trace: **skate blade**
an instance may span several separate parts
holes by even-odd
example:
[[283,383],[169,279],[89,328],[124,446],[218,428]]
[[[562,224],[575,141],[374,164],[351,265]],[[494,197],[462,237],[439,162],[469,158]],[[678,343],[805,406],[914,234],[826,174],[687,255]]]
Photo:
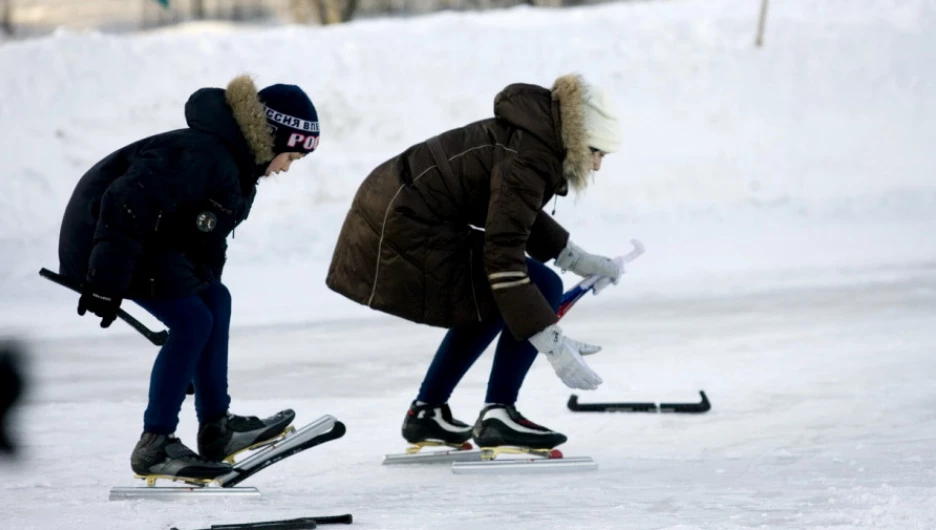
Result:
[[563,455],[561,451],[557,449],[541,449],[510,446],[497,446],[493,447],[480,447],[482,460],[491,461],[502,455],[519,455],[527,457],[534,457],[546,459],[562,459]]
[[246,447],[227,456],[223,461],[231,465],[236,465],[236,457],[247,452],[263,448],[274,444],[284,439],[296,430],[293,425],[289,425],[282,431],[273,437],[256,443]]
[[218,480],[215,478],[192,478],[158,474],[144,475],[135,474],[134,478],[145,480],[147,487],[151,488],[156,486],[157,480],[166,480],[174,482],[181,482],[193,487],[204,487]]
[[266,446],[254,451],[234,466],[230,473],[218,478],[218,482],[222,487],[227,488],[237,484],[272,464],[315,445],[340,438],[345,434],[345,425],[330,415],[325,415],[293,432],[287,433],[285,437]]
[[457,474],[482,474],[535,473],[578,472],[597,470],[597,464],[591,457],[545,458],[534,458],[495,460],[486,460],[471,462],[456,462],[452,464],[452,473]]
[[424,448],[429,447],[448,447],[457,450],[469,450],[473,449],[473,445],[469,442],[459,443],[461,444],[441,442],[443,441],[426,440],[428,441],[425,441],[414,443],[407,447],[405,451],[406,454],[415,454],[419,452]]
[[189,486],[163,487],[148,486],[144,487],[112,487],[109,494],[109,501],[145,499],[160,500],[170,500],[197,497],[216,497],[257,498],[261,497],[260,491],[252,487],[235,487],[229,488],[197,486]]
[[[427,441],[414,444],[407,448],[404,454],[389,454],[384,457],[383,465],[449,463],[460,461],[475,461],[480,460],[481,452],[474,449],[471,443],[467,442],[460,444],[450,444],[432,441]],[[426,447],[448,447],[453,448],[448,450],[432,450],[424,452],[419,452]]]

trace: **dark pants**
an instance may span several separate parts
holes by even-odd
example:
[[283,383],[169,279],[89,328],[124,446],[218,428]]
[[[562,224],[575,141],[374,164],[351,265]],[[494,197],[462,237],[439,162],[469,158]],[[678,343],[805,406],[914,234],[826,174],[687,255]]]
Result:
[[148,405],[144,417],[144,431],[162,434],[172,434],[176,429],[180,410],[190,383],[194,381],[196,414],[200,422],[212,421],[227,413],[230,400],[227,390],[228,347],[231,312],[231,294],[221,282],[215,282],[196,295],[178,299],[134,300],[169,328],[169,337],[157,357],[151,374]]
[[[497,345],[492,370],[489,378],[486,403],[512,404],[516,402],[519,390],[538,352],[527,340],[519,341],[506,329],[502,318],[498,317],[487,321],[450,329],[439,347],[422,384],[418,400],[434,405],[446,403],[455,387],[473,364],[486,349],[497,335],[501,334]],[[562,281],[556,273],[540,262],[527,258],[528,276],[541,291],[554,310],[558,309],[563,292]]]

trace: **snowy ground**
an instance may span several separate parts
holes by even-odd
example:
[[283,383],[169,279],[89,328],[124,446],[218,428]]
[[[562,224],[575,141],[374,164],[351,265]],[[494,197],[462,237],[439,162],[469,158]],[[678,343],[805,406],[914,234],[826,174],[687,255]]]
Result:
[[[0,518],[7,529],[202,528],[212,524],[351,512],[362,528],[389,529],[563,528],[650,529],[834,528],[931,529],[936,525],[936,395],[932,353],[936,347],[936,272],[926,269],[896,281],[837,288],[790,290],[755,295],[630,302],[586,298],[568,317],[568,329],[603,344],[607,349],[591,361],[606,383],[587,400],[696,400],[698,388],[708,391],[714,410],[703,416],[574,414],[564,409],[568,393],[545,362],[537,363],[519,402],[529,416],[570,435],[565,454],[593,456],[601,467],[594,473],[486,478],[452,475],[446,467],[381,468],[382,454],[403,449],[398,426],[440,335],[437,331],[409,326],[389,319],[239,329],[233,338],[232,385],[237,411],[261,414],[292,405],[306,422],[329,412],[350,426],[345,437],[266,470],[252,482],[266,494],[260,501],[107,502],[108,487],[133,484],[128,464],[144,404],[149,359],[155,352],[137,337],[42,341],[35,344],[37,388],[25,413],[29,458],[18,470],[3,470]],[[486,356],[468,375],[452,402],[457,415],[472,420],[482,399],[491,356]],[[193,441],[196,427],[188,400],[179,435]]]
[[[772,3],[765,49],[752,48],[757,6],[753,0],[685,0],[634,3],[568,10],[528,9],[363,22],[331,28],[280,27],[231,31],[167,31],[121,36],[69,32],[0,46],[0,333],[26,336],[32,347],[33,390],[21,414],[27,458],[15,467],[0,462],[0,529],[203,528],[211,524],[351,512],[364,529],[442,528],[853,529],[936,529],[936,223],[936,65],[936,4],[922,0],[837,0]],[[434,133],[490,115],[493,95],[510,81],[546,83],[571,70],[603,82],[618,102],[624,121],[625,149],[608,159],[587,195],[558,201],[557,217],[584,247],[611,254],[625,251],[628,238],[639,237],[648,248],[618,288],[580,303],[563,323],[571,336],[606,346],[591,362],[606,384],[583,400],[693,401],[704,388],[715,407],[706,416],[576,415],[564,409],[569,394],[545,363],[537,363],[521,396],[520,408],[533,419],[569,434],[566,454],[593,456],[599,472],[543,478],[454,476],[445,468],[381,468],[382,454],[402,450],[399,426],[442,332],[372,313],[326,290],[324,276],[341,220],[357,185],[375,164]],[[131,140],[182,125],[182,103],[198,86],[219,86],[243,70],[256,74],[258,83],[294,82],[308,88],[321,113],[324,135],[319,151],[261,189],[250,219],[233,239],[225,279],[235,296],[231,380],[237,413],[264,414],[289,405],[306,421],[331,413],[349,425],[348,436],[262,472],[252,483],[266,493],[260,502],[107,502],[111,485],[130,485],[129,454],[139,433],[153,348],[120,323],[103,333],[92,319],[75,317],[75,296],[37,277],[40,266],[55,268],[58,225],[74,182],[96,160]],[[472,421],[481,403],[490,357],[484,357],[451,401],[458,417]],[[187,403],[179,435],[193,442],[195,423]]]
[[[231,265],[267,267],[301,263],[318,286],[348,204],[360,182],[378,163],[431,135],[491,115],[494,95],[510,82],[550,84],[559,75],[577,71],[608,88],[623,118],[624,150],[607,158],[588,194],[558,201],[556,215],[581,244],[609,253],[619,251],[608,235],[645,237],[659,259],[646,270],[655,276],[698,278],[699,270],[687,266],[686,253],[708,273],[756,269],[780,271],[817,266],[827,269],[890,266],[934,259],[936,247],[924,231],[936,226],[936,162],[931,141],[936,135],[936,73],[931,56],[936,46],[936,4],[919,0],[830,0],[821,3],[783,2],[771,7],[766,47],[753,47],[757,0],[686,0],[628,3],[559,11],[525,8],[479,14],[449,13],[410,20],[375,20],[327,28],[290,26],[235,31],[173,32],[121,36],[69,32],[0,46],[0,159],[4,163],[0,199],[0,294],[34,280],[38,263],[54,266],[61,213],[79,176],[100,158],[135,139],[184,125],[182,108],[190,93],[201,86],[222,86],[238,73],[253,73],[260,85],[290,81],[306,88],[320,110],[323,131],[320,149],[292,171],[262,184],[249,222],[239,228],[230,250]],[[9,321],[30,325],[12,314]]]

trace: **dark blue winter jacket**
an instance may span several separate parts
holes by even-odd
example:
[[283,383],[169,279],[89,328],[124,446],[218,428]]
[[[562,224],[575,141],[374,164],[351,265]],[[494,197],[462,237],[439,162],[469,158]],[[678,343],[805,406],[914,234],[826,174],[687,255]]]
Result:
[[208,88],[197,90],[184,106],[188,128],[162,133],[128,145],[101,160],[80,179],[65,210],[59,241],[60,273],[74,280],[91,283],[98,292],[128,298],[172,298],[193,295],[214,279],[219,279],[226,259],[227,237],[247,216],[255,196],[257,180],[273,155],[273,142],[256,89],[250,78],[243,76],[232,81],[226,89]]

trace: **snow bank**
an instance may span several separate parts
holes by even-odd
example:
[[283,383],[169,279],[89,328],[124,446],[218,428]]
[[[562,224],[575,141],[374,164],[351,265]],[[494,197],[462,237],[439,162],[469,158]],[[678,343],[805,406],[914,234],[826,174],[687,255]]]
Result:
[[221,86],[238,73],[251,72],[260,85],[287,81],[305,86],[320,110],[324,133],[319,151],[288,173],[263,184],[251,220],[239,230],[231,246],[232,280],[251,266],[251,275],[292,266],[297,277],[319,287],[343,214],[358,184],[378,162],[433,134],[492,114],[493,95],[508,83],[520,81],[549,85],[556,76],[575,70],[609,88],[624,118],[624,150],[608,158],[592,189],[582,197],[559,201],[557,215],[578,241],[608,254],[618,251],[628,237],[642,237],[649,248],[643,278],[669,288],[677,277],[697,286],[700,275],[805,269],[830,271],[933,263],[936,247],[930,234],[936,223],[936,157],[931,146],[936,134],[936,72],[932,58],[936,43],[936,9],[930,1],[831,0],[820,3],[779,3],[771,6],[764,49],[753,48],[758,2],[747,0],[687,0],[676,2],[642,2],[563,10],[521,8],[476,14],[442,14],[407,20],[374,20],[327,28],[289,26],[201,32],[186,31],[120,36],[69,32],[0,46],[0,158],[5,166],[0,188],[0,290],[11,293],[41,265],[55,267],[58,222],[75,180],[100,157],[137,138],[184,125],[182,107],[190,92],[202,86]]

